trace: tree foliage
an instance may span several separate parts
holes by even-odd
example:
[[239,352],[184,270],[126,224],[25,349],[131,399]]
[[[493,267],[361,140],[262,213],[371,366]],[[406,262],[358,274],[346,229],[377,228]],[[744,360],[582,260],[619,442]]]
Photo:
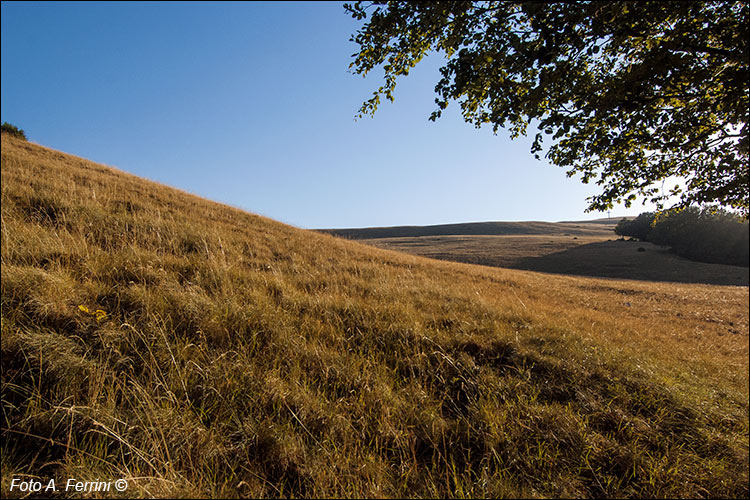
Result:
[[507,128],[513,138],[526,134],[531,124],[538,129],[531,149],[535,155],[546,149],[546,159],[567,170],[568,176],[580,175],[584,184],[594,180],[602,192],[589,198],[589,210],[605,210],[622,201],[627,207],[640,195],[662,207],[670,196],[679,196],[679,207],[697,203],[719,203],[748,215],[748,28],[750,21],[748,2],[684,2],[643,1],[579,2],[357,2],[344,8],[364,25],[350,38],[360,46],[350,67],[354,73],[364,75],[382,65],[385,81],[363,105],[358,116],[374,114],[383,96],[392,101],[397,78],[406,74],[427,55],[436,51],[447,57],[435,89],[437,108],[429,118],[435,121],[452,100],[459,103],[464,119],[478,127]]
[[624,236],[630,236],[642,241],[648,241],[648,237],[655,219],[656,214],[652,212],[646,212],[631,220],[625,219],[618,223],[614,230],[617,235]]
[[748,267],[750,258],[750,225],[735,214],[713,207],[690,207],[682,210],[676,209],[657,214],[650,212],[643,213],[633,220],[622,220],[614,230],[618,235],[630,236],[662,246],[669,246],[673,252],[681,256],[697,261],[735,265]]

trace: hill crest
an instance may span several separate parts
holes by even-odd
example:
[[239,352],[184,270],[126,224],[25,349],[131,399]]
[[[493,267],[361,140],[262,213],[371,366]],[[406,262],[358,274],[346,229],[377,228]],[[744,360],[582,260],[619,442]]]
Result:
[[316,231],[352,239],[368,239],[429,236],[494,235],[552,235],[573,234],[578,235],[613,234],[614,227],[621,219],[598,219],[590,221],[549,222],[537,221],[509,222],[499,221],[477,222],[419,226],[399,226],[356,228],[320,229]]

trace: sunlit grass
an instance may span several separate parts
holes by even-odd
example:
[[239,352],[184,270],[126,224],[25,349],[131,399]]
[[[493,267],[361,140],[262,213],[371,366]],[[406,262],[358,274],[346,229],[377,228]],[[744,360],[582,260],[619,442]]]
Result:
[[2,492],[7,497],[10,479],[24,475],[85,480],[129,478],[127,496],[488,497],[622,496],[739,497],[748,494],[748,288],[617,281],[548,275],[427,260],[304,231],[3,135],[2,149]]

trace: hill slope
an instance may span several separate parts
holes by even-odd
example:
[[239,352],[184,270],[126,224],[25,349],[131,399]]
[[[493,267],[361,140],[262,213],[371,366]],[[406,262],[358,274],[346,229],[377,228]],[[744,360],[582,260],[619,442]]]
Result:
[[9,489],[13,477],[100,480],[128,479],[128,496],[533,496],[746,496],[748,492],[748,300],[747,288],[622,282],[558,276],[426,260],[294,228],[4,135],[2,141],[2,486],[4,496],[23,496]]

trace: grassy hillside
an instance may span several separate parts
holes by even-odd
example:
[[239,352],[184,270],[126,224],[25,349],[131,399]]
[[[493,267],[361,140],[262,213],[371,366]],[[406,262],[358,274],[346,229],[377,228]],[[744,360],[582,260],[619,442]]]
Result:
[[13,477],[129,481],[125,496],[609,497],[614,496],[742,497],[748,494],[748,290],[743,287],[641,283],[558,276],[433,261],[297,229],[77,158],[2,135],[2,496],[23,496],[8,489]]

